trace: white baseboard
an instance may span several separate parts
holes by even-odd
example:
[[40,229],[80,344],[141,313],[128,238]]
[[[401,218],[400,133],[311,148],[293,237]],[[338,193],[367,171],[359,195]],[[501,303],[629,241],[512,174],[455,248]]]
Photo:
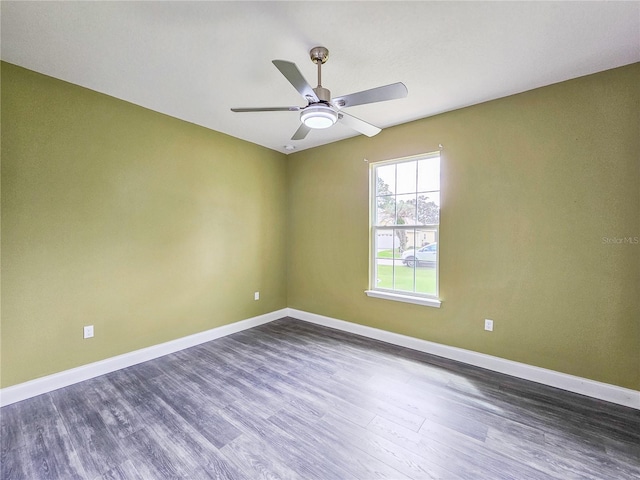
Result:
[[563,373],[468,350],[444,345],[395,333],[299,310],[288,308],[288,316],[305,321],[352,333],[396,345],[454,360],[512,376],[524,379],[636,409],[640,409],[640,391],[625,388]]
[[287,316],[288,310],[282,309],[277,311],[254,317],[174,340],[113,357],[103,360],[8,387],[0,390],[0,406],[4,406],[86,380],[108,373],[144,362],[247,329]]
[[153,359],[276,320],[287,316],[400,346],[450,359],[595,398],[630,407],[640,410],[640,392],[625,388],[529,365],[455,347],[448,346],[337,319],[290,308],[283,309],[206,331],[61,372],[9,387],[0,390],[0,406],[4,406],[108,373]]

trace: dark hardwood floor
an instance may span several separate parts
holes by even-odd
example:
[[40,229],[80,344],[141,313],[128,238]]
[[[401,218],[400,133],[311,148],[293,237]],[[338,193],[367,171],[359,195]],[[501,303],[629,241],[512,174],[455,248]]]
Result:
[[327,480],[380,479],[640,479],[640,411],[634,410],[323,327],[287,318],[2,408],[2,479],[320,479]]

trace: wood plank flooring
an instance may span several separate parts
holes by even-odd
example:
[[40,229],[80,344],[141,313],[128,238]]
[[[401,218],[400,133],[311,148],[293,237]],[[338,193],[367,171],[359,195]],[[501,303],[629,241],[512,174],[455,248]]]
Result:
[[323,480],[388,479],[640,479],[640,411],[634,410],[293,319],[287,318],[2,408],[1,479],[319,479]]

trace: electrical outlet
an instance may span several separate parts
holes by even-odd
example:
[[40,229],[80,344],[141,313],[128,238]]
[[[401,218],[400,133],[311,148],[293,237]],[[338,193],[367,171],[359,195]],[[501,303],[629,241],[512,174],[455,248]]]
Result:
[[94,337],[94,326],[92,325],[88,325],[90,326],[84,326],[83,331],[83,338],[86,339]]
[[256,300],[256,301],[260,299],[260,292],[258,291],[257,290],[254,294],[254,300]]
[[487,331],[493,331],[493,320],[489,319],[485,319],[484,322],[484,329]]

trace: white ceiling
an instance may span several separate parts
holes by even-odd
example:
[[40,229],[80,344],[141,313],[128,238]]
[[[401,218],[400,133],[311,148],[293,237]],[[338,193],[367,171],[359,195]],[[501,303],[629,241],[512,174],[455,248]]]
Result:
[[2,2],[0,6],[1,24],[1,57],[6,61],[285,153],[284,145],[294,145],[297,151],[355,136],[355,132],[339,124],[327,130],[312,130],[304,141],[290,141],[299,124],[298,112],[232,113],[230,107],[307,105],[303,99],[273,65],[271,59],[293,60],[311,85],[316,86],[316,66],[309,60],[308,51],[317,44],[328,47],[331,56],[323,68],[323,85],[336,96],[401,81],[409,88],[406,99],[353,107],[345,111],[382,128],[623,65],[640,61],[640,2],[216,2],[96,2]]

